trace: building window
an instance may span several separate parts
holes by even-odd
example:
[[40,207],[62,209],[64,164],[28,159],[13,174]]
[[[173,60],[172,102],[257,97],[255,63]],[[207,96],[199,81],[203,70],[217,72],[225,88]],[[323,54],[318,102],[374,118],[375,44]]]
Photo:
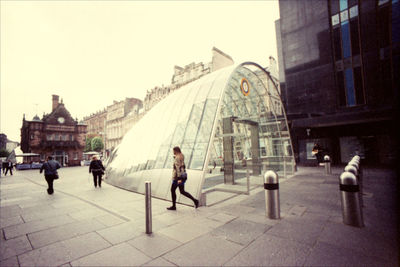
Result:
[[361,67],[355,67],[354,70],[354,85],[355,89],[356,101],[358,103],[364,103],[364,96],[363,87],[362,74]]
[[340,31],[340,27],[337,27],[333,29],[333,40],[334,46],[335,60],[340,60],[342,58],[341,51],[341,42]]
[[[336,75],[335,75],[338,92],[339,102],[339,106],[349,106],[349,107],[365,103],[365,100],[363,86],[363,76],[361,56],[359,25],[359,8],[357,0],[330,0],[330,9],[332,21],[332,37],[335,66]],[[339,15],[340,19],[337,18]]]
[[31,140],[34,139],[34,134],[31,134],[30,137]]
[[70,137],[70,141],[74,141],[74,135],[71,134]]
[[336,73],[336,78],[339,95],[339,102],[340,106],[345,106],[346,104],[345,88],[344,83],[343,71],[339,71],[337,72]]
[[342,39],[343,53],[343,57],[346,58],[350,57],[351,55],[351,51],[350,34],[349,23],[347,22],[342,22],[341,28],[342,34]]
[[355,106],[356,102],[355,103],[354,85],[353,74],[352,69],[345,69],[344,76],[345,76],[346,94],[347,106]]
[[350,19],[354,18],[358,16],[358,7],[357,5],[352,7],[351,7],[349,11],[350,15]]
[[74,160],[78,160],[78,152],[73,152],[73,158]]
[[339,5],[340,3],[340,11],[342,11],[348,8],[348,5],[347,0],[340,0]]

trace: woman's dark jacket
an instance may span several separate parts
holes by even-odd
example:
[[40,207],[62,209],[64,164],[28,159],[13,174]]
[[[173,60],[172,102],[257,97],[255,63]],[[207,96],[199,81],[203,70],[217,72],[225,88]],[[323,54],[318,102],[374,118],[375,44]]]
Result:
[[94,172],[98,173],[102,173],[105,169],[103,166],[101,161],[99,160],[92,160],[89,167],[89,173]]
[[50,160],[46,162],[42,165],[40,172],[41,174],[44,169],[45,173],[45,176],[57,175],[57,169],[59,169],[61,167],[58,161],[54,160]]

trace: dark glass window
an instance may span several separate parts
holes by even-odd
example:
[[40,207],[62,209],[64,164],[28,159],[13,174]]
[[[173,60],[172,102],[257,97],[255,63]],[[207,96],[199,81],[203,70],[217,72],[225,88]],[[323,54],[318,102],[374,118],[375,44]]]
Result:
[[336,75],[337,87],[339,95],[339,102],[340,106],[345,106],[346,104],[346,98],[345,93],[344,80],[343,73],[344,72],[340,71],[336,73]]
[[383,92],[386,99],[387,100],[392,97],[392,87],[391,68],[391,64],[389,59],[387,59],[382,61],[381,62],[381,87]]
[[356,104],[355,99],[354,88],[353,73],[352,69],[348,68],[350,69],[345,69],[344,74],[345,78],[346,94],[347,106],[353,106]]
[[340,11],[342,11],[348,8],[348,5],[347,0],[340,0]]
[[337,27],[333,29],[333,39],[334,47],[335,59],[336,61],[342,58],[341,51],[341,44],[340,31],[340,27]]
[[358,0],[348,0],[348,6],[351,7],[357,4],[358,4]]
[[333,15],[339,12],[339,0],[331,0],[330,3],[331,11],[331,15]]
[[400,42],[400,31],[398,30],[400,27],[400,1],[397,0],[396,2],[394,1],[392,1],[392,43]]
[[341,26],[342,36],[343,58],[347,58],[351,56],[351,51],[350,32],[348,20],[347,22],[343,22]]
[[356,19],[354,19],[350,21],[351,42],[352,55],[354,56],[360,54],[359,41],[359,35],[358,24],[358,20]]
[[356,100],[357,104],[364,104],[364,95],[362,79],[362,74],[361,67],[357,67],[355,68],[354,69],[354,84],[355,88]]
[[390,13],[389,6],[385,6],[380,8],[378,13],[378,17],[379,41],[380,47],[385,47],[389,46],[390,42],[390,17],[391,19]]

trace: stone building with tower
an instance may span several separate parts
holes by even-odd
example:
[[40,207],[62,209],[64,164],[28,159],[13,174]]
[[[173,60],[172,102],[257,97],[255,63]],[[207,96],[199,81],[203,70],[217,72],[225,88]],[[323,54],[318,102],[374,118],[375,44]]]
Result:
[[52,156],[64,166],[73,166],[80,165],[83,155],[83,150],[85,146],[85,142],[87,127],[85,124],[79,123],[77,119],[73,119],[71,115],[65,106],[62,99],[60,103],[58,95],[52,95],[52,111],[48,114],[44,114],[41,120],[37,115],[31,120],[27,120],[24,114],[21,130],[21,150],[25,153],[34,153],[39,154],[41,160],[45,160],[47,156]]

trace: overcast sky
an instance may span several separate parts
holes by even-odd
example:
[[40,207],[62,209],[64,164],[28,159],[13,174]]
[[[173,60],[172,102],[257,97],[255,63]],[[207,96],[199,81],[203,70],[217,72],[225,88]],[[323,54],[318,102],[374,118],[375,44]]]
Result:
[[174,65],[184,66],[193,62],[209,63],[212,57],[211,50],[214,46],[232,57],[235,62],[253,61],[265,67],[269,65],[268,56],[277,57],[275,29],[275,20],[279,18],[278,1],[170,1],[7,1],[1,0],[1,111],[0,132],[5,133],[11,140],[20,142],[20,131],[24,112],[29,120],[37,113],[41,118],[44,113],[50,113],[52,93],[59,95],[72,116],[80,120],[85,116],[104,108],[115,100],[119,101],[127,97],[135,97],[143,100],[147,91],[157,86],[170,84]]

